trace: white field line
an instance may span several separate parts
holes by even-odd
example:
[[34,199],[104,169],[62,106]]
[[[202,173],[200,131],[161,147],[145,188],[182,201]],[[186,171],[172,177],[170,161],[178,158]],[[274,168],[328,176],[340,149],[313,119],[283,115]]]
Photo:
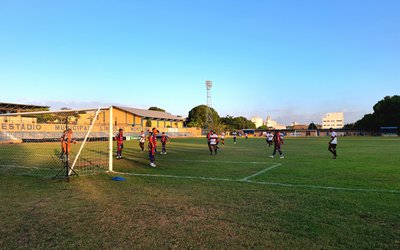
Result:
[[205,177],[191,176],[181,176],[169,175],[151,174],[130,173],[128,173],[118,172],[112,171],[114,172],[109,172],[112,173],[126,175],[136,176],[153,177],[163,177],[167,178],[186,179],[197,179],[204,180],[221,181],[226,181],[230,182],[235,180],[224,178]]
[[8,169],[13,168],[30,169],[41,170],[57,170],[57,168],[45,168],[30,166],[13,165],[7,164],[6,165],[0,164],[0,168],[4,167],[4,168]]
[[263,173],[271,170],[277,167],[283,165],[280,163],[273,165],[258,172],[252,175],[242,178],[241,181],[246,181]]
[[285,183],[269,182],[249,181],[243,181],[245,182],[257,184],[270,185],[276,186],[291,187],[305,188],[314,189],[336,190],[341,191],[351,191],[368,192],[372,192],[391,193],[400,194],[400,190],[382,189],[374,189],[354,188],[339,187],[329,186],[307,185],[303,184],[295,184]]
[[[46,154],[48,155],[40,154],[35,154],[33,155],[29,155],[33,157],[34,157],[36,156],[50,158],[54,156],[54,154]],[[22,154],[18,155],[19,156],[21,157],[16,157],[8,158],[12,160],[19,159],[23,156],[26,156]]]
[[160,159],[159,161],[161,162],[165,161],[182,162],[192,162],[209,163],[223,163],[240,164],[270,164],[270,162],[247,162],[229,161],[219,161],[201,160],[168,160],[164,160]]
[[151,177],[169,178],[182,179],[192,179],[212,181],[217,181],[234,182],[245,183],[266,185],[287,187],[294,188],[314,189],[318,189],[336,191],[344,191],[361,192],[384,193],[400,194],[400,190],[380,189],[374,189],[352,188],[341,187],[325,186],[312,185],[296,184],[284,183],[272,182],[265,182],[237,179],[218,178],[210,177],[186,176],[165,175],[153,174],[142,174],[130,173],[116,172],[114,171],[109,173],[117,174],[134,176]]
[[33,156],[47,157],[51,157],[55,155],[53,154],[46,154],[48,155],[40,154],[34,154]]

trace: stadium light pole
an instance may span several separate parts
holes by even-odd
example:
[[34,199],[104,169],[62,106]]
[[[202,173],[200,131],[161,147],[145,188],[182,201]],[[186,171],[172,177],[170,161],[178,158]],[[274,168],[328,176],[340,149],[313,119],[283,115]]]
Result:
[[208,129],[212,128],[213,126],[213,122],[211,108],[212,105],[211,90],[213,84],[212,81],[208,80],[206,80],[205,83],[207,91],[207,101],[206,118],[206,124]]

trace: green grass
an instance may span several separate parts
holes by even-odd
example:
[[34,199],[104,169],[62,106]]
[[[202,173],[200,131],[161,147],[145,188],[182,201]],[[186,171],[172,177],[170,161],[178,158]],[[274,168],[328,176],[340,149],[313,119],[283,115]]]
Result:
[[[210,155],[204,139],[172,139],[172,144],[167,145],[168,154],[156,156],[157,168],[148,167],[147,152],[140,152],[137,141],[126,141],[122,160],[114,160],[114,169],[118,174],[103,174],[90,176],[72,177],[70,183],[29,176],[30,171],[18,176],[18,164],[25,166],[45,167],[48,160],[37,162],[34,157],[24,158],[16,157],[13,147],[24,147],[23,151],[33,156],[40,148],[42,155],[51,151],[55,144],[43,144],[39,147],[32,144],[12,145],[0,145],[1,166],[10,161],[17,168],[0,167],[0,249],[27,248],[149,248],[153,249],[164,248],[305,248],[310,249],[333,248],[337,249],[360,248],[376,248],[395,249],[400,247],[400,139],[394,138],[359,137],[355,138],[339,138],[338,159],[333,160],[327,149],[327,138],[312,138],[286,139],[284,147],[285,159],[269,158],[273,148],[267,148],[263,139],[240,139],[235,146],[229,138],[216,157]],[[128,178],[123,182],[113,182],[110,178],[117,175]]]

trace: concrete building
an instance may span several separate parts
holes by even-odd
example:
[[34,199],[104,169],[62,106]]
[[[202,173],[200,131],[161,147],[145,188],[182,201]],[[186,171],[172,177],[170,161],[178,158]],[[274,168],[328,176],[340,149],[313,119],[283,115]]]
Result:
[[129,107],[114,106],[114,126],[129,124],[143,128],[147,127],[149,128],[153,127],[162,128],[183,128],[183,124],[185,119],[179,116],[176,116],[166,112],[157,111],[141,109]]
[[[36,111],[50,108],[46,106],[23,105],[0,103],[0,114],[4,114],[0,118],[0,143],[9,143],[22,142],[23,139],[38,139],[59,138],[66,127],[65,121],[59,119],[63,112],[53,111],[56,113],[39,114],[32,118],[32,114],[23,115],[23,113],[13,114],[18,111]],[[172,136],[201,136],[201,129],[197,128],[184,128],[184,118],[165,112],[133,108],[131,107],[113,106],[113,117],[112,121],[114,135],[120,129],[124,129],[124,135],[132,137],[138,136],[142,130],[146,131],[155,126],[161,132],[165,132]],[[90,128],[92,134],[101,134],[102,137],[106,136],[109,131],[110,117],[110,113],[109,109],[101,109],[96,117],[95,110],[76,111],[72,113],[68,120],[68,127],[72,129],[76,138],[84,138]]]
[[322,129],[336,128],[336,129],[345,127],[344,126],[344,113],[342,112],[335,112],[331,113],[326,113],[326,114],[322,119]]
[[307,130],[309,125],[305,124],[300,124],[296,122],[293,122],[292,125],[288,126],[287,125],[287,129],[300,130]]
[[264,123],[262,118],[260,117],[252,117],[251,120],[255,125],[257,129],[258,128],[261,127],[263,124]]
[[266,128],[279,129],[286,129],[286,126],[278,123],[279,122],[275,121],[272,120],[270,115],[268,115],[266,120],[265,125],[268,127]]

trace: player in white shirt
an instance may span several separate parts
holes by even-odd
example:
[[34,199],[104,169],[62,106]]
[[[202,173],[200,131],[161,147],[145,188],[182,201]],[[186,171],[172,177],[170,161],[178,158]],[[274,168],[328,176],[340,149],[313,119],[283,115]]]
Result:
[[272,145],[273,141],[273,139],[274,135],[270,132],[269,131],[266,135],[266,139],[269,147]]
[[213,149],[214,151],[216,156],[217,153],[219,138],[217,134],[214,131],[210,136],[210,147],[209,147],[211,155],[212,155]]
[[337,148],[337,135],[335,131],[334,132],[333,128],[330,128],[331,135],[331,139],[329,143],[328,143],[329,145],[328,149],[333,155],[333,159],[336,159],[337,157],[336,146]]
[[236,144],[237,138],[237,132],[235,131],[230,134],[232,135],[234,142],[234,144]]
[[143,131],[142,130],[140,136],[139,141],[139,145],[141,149],[141,151],[144,151],[144,146],[145,142],[146,138],[145,140],[145,135]]

